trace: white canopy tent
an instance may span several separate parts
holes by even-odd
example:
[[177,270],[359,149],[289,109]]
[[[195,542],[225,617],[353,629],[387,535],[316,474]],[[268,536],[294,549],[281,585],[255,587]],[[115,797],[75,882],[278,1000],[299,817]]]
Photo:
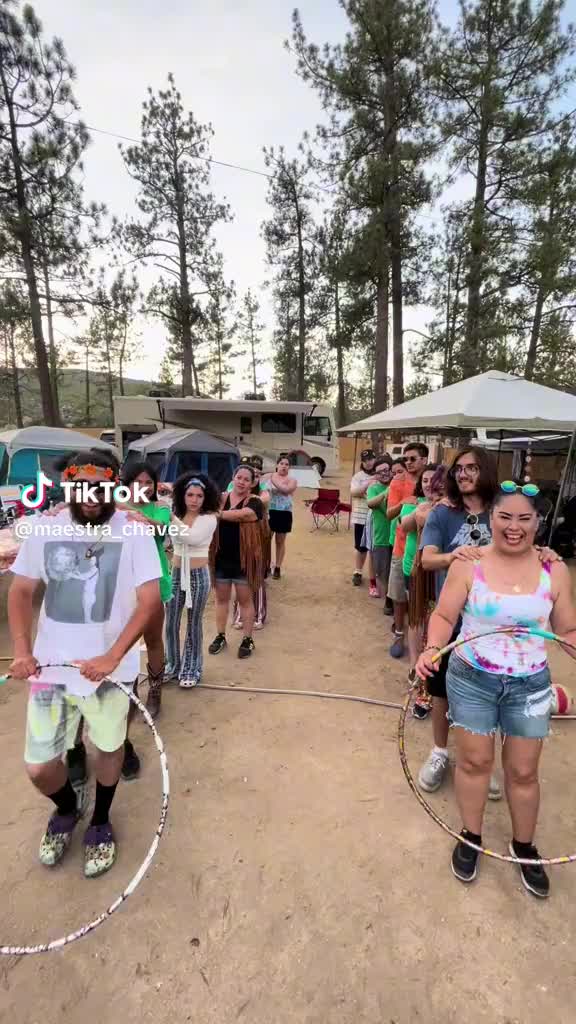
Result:
[[502,431],[558,431],[572,433],[576,427],[576,396],[537,384],[503,372],[491,370],[407,402],[339,429],[339,434],[400,430],[407,433],[483,429]]

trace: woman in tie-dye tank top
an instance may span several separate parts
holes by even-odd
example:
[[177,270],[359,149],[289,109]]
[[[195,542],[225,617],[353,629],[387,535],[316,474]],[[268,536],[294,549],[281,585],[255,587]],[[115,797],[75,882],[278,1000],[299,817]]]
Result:
[[[538,767],[544,739],[548,732],[552,696],[545,644],[541,636],[494,635],[494,630],[513,625],[552,630],[576,643],[576,611],[572,602],[569,572],[563,562],[542,562],[534,545],[538,524],[538,488],[531,483],[522,487],[509,481],[502,484],[496,496],[491,515],[492,542],[475,561],[455,561],[451,567],[429,627],[428,647],[419,660],[417,670],[422,677],[430,676],[437,666],[431,659],[449,640],[455,625],[461,616],[460,639],[467,641],[451,654],[447,675],[449,717],[456,737],[456,794],[464,826],[462,836],[481,846],[482,821],[494,757],[496,732],[501,731],[503,741],[502,760],[512,825],[511,856],[537,862],[540,856],[533,842],[539,807]],[[461,841],[452,854],[452,872],[462,882],[472,882],[476,876],[478,853]],[[543,868],[535,863],[521,864],[521,878],[526,888],[537,897],[549,895],[549,880]]]

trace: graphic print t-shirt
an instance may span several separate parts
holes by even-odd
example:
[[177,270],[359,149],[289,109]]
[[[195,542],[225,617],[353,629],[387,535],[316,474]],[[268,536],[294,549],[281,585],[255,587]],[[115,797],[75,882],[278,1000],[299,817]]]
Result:
[[[428,515],[421,538],[420,549],[429,546],[434,546],[442,554],[447,554],[462,546],[485,546],[491,543],[492,539],[489,522],[489,516],[487,512],[479,514],[477,524],[467,511],[438,504]],[[440,571],[436,574],[436,592],[439,596],[447,574],[446,571]],[[471,533],[476,530],[480,532],[480,538],[476,541],[471,539]],[[473,519],[471,523],[467,522],[468,518]]]
[[[137,602],[136,588],[149,581],[161,579],[161,567],[154,537],[134,534],[125,512],[117,511],[101,531],[83,532],[76,526],[67,509],[50,519],[38,517],[34,520],[36,532],[25,540],[12,567],[13,574],[42,580],[46,587],[34,647],[34,655],[41,664],[83,660],[105,654],[119,637],[135,610]],[[38,682],[66,684],[68,691],[84,697],[94,693],[95,687],[75,669],[45,668],[39,677]],[[131,683],[139,673],[139,644],[136,643],[117,666],[113,678]]]

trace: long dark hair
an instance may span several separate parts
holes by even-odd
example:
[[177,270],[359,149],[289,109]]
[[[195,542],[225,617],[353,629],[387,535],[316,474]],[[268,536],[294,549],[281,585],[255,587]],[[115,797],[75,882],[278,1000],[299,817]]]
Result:
[[149,461],[143,460],[132,463],[123,468],[121,474],[121,483],[128,487],[132,485],[139,476],[144,473],[152,479],[153,485],[152,500],[156,501],[157,497],[158,473]]
[[422,480],[424,473],[429,472],[435,472],[438,468],[438,463],[428,463],[424,468],[418,479],[415,489],[414,493],[417,498],[421,498],[425,496],[424,495],[422,484]]
[[476,482],[476,493],[486,507],[490,507],[492,503],[498,487],[498,481],[496,461],[491,453],[480,447],[470,446],[455,454],[447,473],[445,486],[446,496],[452,504],[461,509],[465,507],[462,495],[458,487],[455,471],[456,464],[463,455],[474,455],[479,468],[479,472]]
[[185,500],[185,494],[189,487],[197,481],[204,492],[204,501],[199,514],[217,513],[220,508],[220,493],[215,483],[204,474],[187,472],[179,477],[174,484],[172,495],[172,506],[174,514],[182,520],[187,512]]

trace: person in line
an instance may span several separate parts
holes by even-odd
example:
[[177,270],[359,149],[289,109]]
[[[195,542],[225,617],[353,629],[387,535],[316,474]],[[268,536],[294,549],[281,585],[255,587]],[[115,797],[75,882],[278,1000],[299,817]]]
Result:
[[409,636],[412,629],[418,637],[416,655],[413,665],[409,673],[409,684],[418,686],[412,710],[413,717],[420,720],[426,719],[431,712],[432,702],[427,686],[417,675],[415,669],[416,659],[422,649],[430,615],[436,604],[436,595],[434,574],[425,571],[422,566],[422,552],[420,548],[422,533],[428,516],[434,506],[444,498],[446,467],[442,464],[437,467],[429,483],[424,479],[423,491],[429,491],[429,499],[418,504],[414,514],[416,535],[412,534],[407,537],[407,551],[410,536],[414,537],[417,549],[413,562],[409,580],[408,595],[408,616]]
[[[431,508],[432,496],[431,487],[439,466],[434,463],[428,463],[424,469],[416,485],[413,500],[409,499],[402,507],[399,520],[406,539],[403,560],[403,568],[406,592],[408,596],[408,646],[410,667],[407,679],[412,686],[416,677],[415,668],[418,657],[422,650],[423,636],[422,630],[410,622],[411,590],[415,582],[412,576],[418,545],[418,521],[416,515],[418,508],[425,505]],[[420,718],[427,717],[432,703],[426,695],[421,695],[420,700],[416,700],[413,706],[414,717]]]
[[[132,686],[139,676],[139,639],[162,611],[159,584],[161,569],[154,538],[131,533],[126,513],[118,510],[102,485],[118,481],[119,467],[116,458],[106,451],[94,449],[78,452],[67,460],[64,479],[92,485],[94,500],[78,503],[74,494],[69,505],[24,542],[12,567],[14,577],[8,597],[8,618],[15,656],[9,670],[15,678],[33,679],[28,700],[25,761],[32,784],[56,806],[38,850],[41,863],[52,868],[64,856],[82,812],[63,760],[83,714],[96,754],[96,792],[93,816],[84,838],[84,876],[93,878],[111,868],[116,858],[116,842],[109,816],[123,761],[129,705],[128,697],[109,680],[112,676]],[[32,638],[34,594],[42,580],[46,588],[33,647]],[[78,668],[38,668],[56,662],[73,662]]]
[[366,495],[368,507],[371,512],[372,522],[372,545],[371,552],[373,572],[377,582],[380,596],[385,599],[384,614],[393,614],[393,608],[392,603],[387,597],[392,550],[390,542],[390,523],[386,514],[386,506],[391,477],[391,458],[386,455],[377,458],[374,465],[373,481],[368,488]]
[[[220,494],[215,484],[206,475],[185,473],[178,478],[173,487],[171,523],[180,531],[173,537],[172,596],[167,608],[166,636],[167,656],[166,679],[178,679],[180,689],[194,688],[201,681],[203,668],[203,618],[211,587],[209,564],[209,550],[217,525],[220,506]],[[180,647],[180,627],[184,606],[188,614],[183,656]]]
[[[431,615],[427,648],[420,657],[417,670],[425,679],[433,676],[437,667],[432,655],[446,645],[460,621],[459,637],[466,641],[451,654],[446,678],[450,720],[455,732],[456,752],[455,789],[463,825],[462,836],[476,845],[482,846],[482,824],[495,752],[495,735],[499,729],[503,737],[502,760],[506,795],[512,822],[511,856],[537,862],[540,856],[534,842],[540,799],[538,768],[544,738],[548,735],[552,696],[545,641],[534,634],[521,637],[490,631],[515,625],[541,629],[551,628],[572,643],[576,642],[576,609],[572,601],[570,576],[564,563],[541,562],[534,544],[538,527],[538,488],[533,484],[521,486],[507,480],[496,492],[491,515],[492,542],[481,557],[453,560],[435,612]],[[477,876],[478,853],[460,840],[453,851],[451,865],[455,877],[466,884]],[[541,865],[530,863],[519,865],[521,879],[526,889],[539,898],[549,896],[549,878]]]
[[394,640],[390,648],[390,655],[398,660],[405,655],[404,630],[407,607],[407,597],[403,567],[405,535],[398,521],[402,507],[413,496],[417,482],[427,463],[429,451],[424,443],[409,443],[404,447],[403,458],[405,473],[402,477],[397,476],[390,485],[387,504],[387,517],[393,523],[392,532],[392,558],[390,571],[388,595],[394,605]]
[[[491,454],[484,449],[472,446],[456,454],[446,474],[446,497],[429,512],[421,539],[423,570],[434,573],[436,595],[438,599],[450,565],[455,561],[471,557],[477,548],[488,545],[491,541],[489,510],[497,488],[496,462]],[[446,686],[447,659],[444,659],[438,670],[428,681],[428,688],[432,701],[432,723],[434,747],[419,773],[418,784],[425,792],[434,792],[442,785],[449,765],[447,745],[449,731]],[[501,791],[497,779],[492,778],[489,799],[501,799]]]
[[361,452],[360,461],[360,470],[352,476],[350,486],[351,504],[352,508],[351,520],[354,530],[355,562],[355,568],[352,578],[353,585],[358,587],[362,585],[363,579],[363,569],[368,555],[369,579],[369,592],[371,597],[379,597],[377,585],[367,547],[363,542],[366,523],[368,516],[367,490],[373,482],[374,469],[376,458],[373,449],[366,449]]
[[269,526],[275,541],[274,567],[272,577],[276,580],[281,579],[281,569],[285,558],[286,542],[287,535],[292,532],[293,520],[293,498],[298,486],[297,482],[290,474],[290,461],[288,455],[282,453],[277,460],[276,469],[273,473],[262,480],[262,487],[270,492],[269,509]]
[[[271,549],[271,536],[268,517],[268,509],[270,501],[270,493],[263,478],[263,460],[259,455],[242,457],[240,464],[252,466],[256,480],[251,493],[259,498],[263,506],[264,514],[261,524],[262,536],[265,558],[265,573],[261,587],[252,595],[255,612],[254,630],[260,630],[264,628],[267,618],[267,597],[266,580],[270,572]],[[240,606],[236,597],[233,604],[232,615],[233,628],[241,630],[243,626]],[[230,492],[233,486],[232,481],[226,489]]]
[[252,636],[255,614],[252,593],[262,585],[265,572],[265,558],[260,525],[264,514],[262,501],[251,493],[255,480],[255,473],[251,466],[241,464],[234,473],[232,491],[222,494],[219,524],[211,551],[211,557],[216,594],[216,613],[217,635],[209,647],[210,654],[217,655],[227,647],[226,631],[232,586],[234,586],[241,611],[244,635],[238,651],[238,658],[247,658],[251,656],[255,648]]

